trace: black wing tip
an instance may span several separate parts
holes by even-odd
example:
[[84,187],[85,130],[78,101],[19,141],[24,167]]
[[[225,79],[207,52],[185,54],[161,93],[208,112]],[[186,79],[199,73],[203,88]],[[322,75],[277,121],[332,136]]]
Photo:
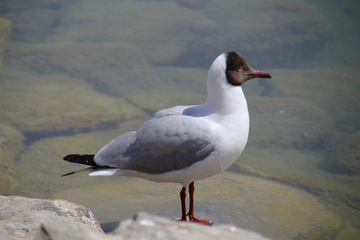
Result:
[[63,160],[70,161],[74,161],[79,158],[81,158],[85,156],[93,156],[95,155],[81,154],[68,154],[70,155],[66,155],[63,159]]
[[93,154],[69,154],[71,155],[66,155],[63,159],[63,160],[70,162],[76,163],[93,166],[98,166],[94,160],[95,155]]
[[81,154],[69,154],[71,155],[66,155],[63,159],[63,160],[68,161],[72,160],[73,158],[80,155]]

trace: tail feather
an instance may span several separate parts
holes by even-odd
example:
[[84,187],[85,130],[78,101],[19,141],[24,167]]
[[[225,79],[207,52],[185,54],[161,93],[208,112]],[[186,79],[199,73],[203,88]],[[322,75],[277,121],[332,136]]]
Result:
[[83,169],[82,169],[71,172],[58,176],[59,178],[71,175],[77,173],[86,171],[90,171],[98,167],[91,167]]
[[64,157],[63,160],[70,162],[82,164],[93,166],[98,166],[94,160],[94,154],[71,154]]

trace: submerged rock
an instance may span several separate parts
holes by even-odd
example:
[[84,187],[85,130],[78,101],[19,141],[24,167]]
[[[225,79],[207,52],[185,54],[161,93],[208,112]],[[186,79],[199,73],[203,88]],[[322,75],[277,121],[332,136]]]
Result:
[[[255,66],[263,68],[280,67],[297,67],[310,59],[324,47],[327,42],[332,39],[333,31],[327,20],[322,13],[308,3],[298,0],[289,2],[282,0],[241,1],[233,0],[220,1],[213,0],[201,5],[195,9],[217,23],[215,30],[208,31],[199,38],[197,38],[189,44],[187,51],[176,60],[177,64],[184,66],[198,66],[200,63],[207,67],[218,54],[226,51],[239,49],[251,66]],[[181,4],[184,0],[177,0]]]
[[2,71],[3,65],[3,57],[5,48],[9,40],[11,34],[12,28],[12,24],[10,20],[6,19],[0,18],[0,72]]
[[139,47],[153,65],[168,65],[173,62],[176,66],[208,67],[213,59],[221,52],[238,49],[241,42],[241,51],[247,58],[250,63],[270,67],[297,66],[317,53],[332,37],[333,33],[325,18],[314,7],[301,1],[288,2],[284,0],[239,2],[235,0],[220,1],[209,1],[205,4],[199,3],[194,7],[186,8],[187,4],[180,0],[176,3],[161,1],[152,2],[144,1],[137,2],[129,1],[114,2],[102,1],[92,1],[70,5],[62,9],[58,25],[49,37],[49,41],[112,42],[121,42],[133,44]]
[[187,49],[189,43],[211,31],[216,27],[216,23],[201,13],[178,5],[176,3],[161,1],[117,1],[113,2],[96,0],[70,5],[62,10],[62,17],[59,21],[58,25],[49,39],[51,41],[68,41],[91,42],[119,42],[137,45],[145,55],[147,60],[154,65],[159,65],[168,64]]
[[74,153],[94,154],[113,139],[125,132],[132,130],[137,129],[144,119],[133,119],[119,124],[117,128],[112,128],[73,135],[45,138],[34,142],[23,150],[15,166],[14,166],[19,175],[18,179],[19,185],[15,194],[29,197],[42,198],[47,198],[55,192],[75,187],[87,185],[94,185],[103,182],[113,181],[117,178],[90,178],[85,174],[76,174],[71,177],[59,178],[57,176],[80,169],[87,168],[85,165],[74,165],[63,160],[64,156]]
[[318,168],[318,163],[323,160],[325,154],[321,151],[305,151],[301,149],[267,148],[260,148],[248,146],[237,161],[228,169],[235,172],[254,176],[275,181],[304,190],[320,198],[326,206],[335,211],[339,216],[349,220],[349,224],[353,226],[348,229],[355,229],[359,235],[357,227],[360,223],[360,217],[358,213],[360,209],[360,175],[335,175]]
[[211,64],[212,60],[222,52],[241,48],[241,53],[245,55],[249,63],[255,66],[278,67],[297,66],[303,63],[321,50],[324,45],[331,39],[333,32],[324,16],[316,9],[309,4],[299,0],[290,2],[279,0],[244,1],[240,2],[235,0],[201,2],[195,1],[178,0],[174,2],[162,1],[111,1],[101,0],[84,2],[75,0],[41,1],[37,3],[28,3],[21,0],[18,4],[0,3],[0,11],[14,21],[14,40],[28,42],[86,42],[107,43],[112,42],[132,44],[137,46],[152,65],[169,65],[173,63],[178,66],[207,67]]
[[[18,11],[8,12],[3,13],[2,16],[10,19],[13,23],[13,30],[12,39],[13,41],[34,42],[43,42],[48,36],[51,32],[52,27],[56,24],[60,15],[55,9],[38,7],[33,6],[37,4],[33,2],[30,4],[24,1],[16,0],[16,3],[12,2],[14,6],[22,6],[23,8]],[[0,5],[0,11],[3,11],[2,7],[6,7],[3,1]],[[12,4],[8,4],[9,8]],[[26,6],[29,8],[24,7]]]
[[334,125],[334,121],[328,113],[312,102],[301,98],[293,97],[248,97],[247,100],[249,106],[250,122],[251,124],[249,136],[249,146],[268,147],[282,147],[302,149],[307,149],[320,148],[326,144],[333,130]]
[[[343,223],[340,218],[328,210],[314,197],[307,193],[294,188],[271,181],[228,172],[226,172],[195,183],[195,216],[211,220],[216,224],[223,223],[230,223],[240,227],[256,231],[268,237],[275,239],[292,239],[301,236],[305,239],[322,239],[334,237],[341,230]],[[182,186],[172,183],[155,183],[135,178],[122,178],[116,181],[90,186],[89,185],[56,193],[52,198],[63,198],[90,207],[101,222],[115,222],[130,217],[139,210],[175,219],[180,218],[180,206],[179,193]]]
[[355,174],[360,175],[360,132],[359,132],[352,135],[351,137],[341,144],[329,150],[323,160],[319,163],[319,167],[327,171],[338,174],[344,174],[353,175]]
[[[62,6],[67,3],[72,3],[78,0],[41,0],[33,1],[21,0],[17,0],[15,1],[6,1],[0,2],[0,13],[5,14],[3,13],[12,12],[20,12],[20,11],[25,9],[42,8],[58,8]],[[26,20],[29,21],[29,19]]]
[[13,43],[9,45],[6,56],[7,58],[7,65],[12,68],[37,74],[66,74],[74,78],[87,80],[90,83],[98,90],[107,92],[113,95],[123,95],[132,91],[140,89],[148,88],[157,84],[155,74],[149,63],[145,58],[144,54],[135,46],[131,44],[115,43],[97,43],[59,42],[54,43],[40,44],[29,44]]
[[134,92],[127,96],[127,99],[134,104],[152,113],[156,112],[163,109],[172,107],[178,105],[193,105],[202,104],[206,99],[206,95],[199,94],[186,91],[186,92],[170,90],[163,89],[163,90],[152,89],[148,90]]
[[54,133],[65,132],[79,132],[83,130],[95,129],[108,124],[112,124],[132,118],[145,116],[144,112],[123,99],[108,96],[104,94],[94,91],[86,81],[63,76],[51,75],[32,76],[27,73],[23,73],[24,75],[8,75],[1,85],[0,92],[1,111],[0,120],[19,129],[29,138],[49,135]]
[[[263,93],[263,95],[274,97],[293,97],[302,99],[311,102],[323,110],[327,115],[333,119],[334,127],[341,131],[351,133],[355,132],[360,126],[359,122],[360,116],[360,98],[358,92],[360,88],[360,75],[358,69],[348,68],[318,68],[320,69],[302,70],[291,70],[277,69],[271,71],[272,76],[276,76],[276,80],[272,81],[267,81],[263,83],[266,89]],[[334,145],[338,145],[342,139],[335,136],[332,140]]]
[[157,75],[158,79],[159,87],[176,90],[179,91],[200,93],[201,94],[207,94],[206,84],[208,71],[207,69],[186,68],[174,67],[157,67],[153,68]]
[[14,160],[17,155],[23,150],[23,137],[21,133],[17,130],[11,127],[0,123],[0,195],[9,195],[14,194],[15,190],[18,185],[18,181],[17,180],[18,174],[15,167]]

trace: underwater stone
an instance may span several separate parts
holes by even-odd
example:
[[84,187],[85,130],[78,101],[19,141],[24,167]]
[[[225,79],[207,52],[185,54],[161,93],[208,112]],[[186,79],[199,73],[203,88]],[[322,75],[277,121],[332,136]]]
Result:
[[7,66],[10,68],[29,72],[35,74],[56,74],[67,75],[77,79],[84,79],[99,91],[108,93],[114,95],[121,96],[135,90],[147,88],[157,84],[156,74],[143,54],[137,47],[131,44],[115,43],[90,43],[68,42],[55,42],[57,43],[35,44],[12,43],[8,45],[7,58]]
[[322,109],[310,101],[296,97],[248,97],[247,101],[249,106],[249,110],[251,125],[249,136],[249,146],[257,146],[261,148],[266,147],[281,147],[302,149],[307,148],[309,149],[321,146],[326,145],[331,134],[331,130],[335,121]]
[[172,107],[178,105],[193,105],[202,104],[206,99],[206,95],[199,94],[186,91],[182,92],[182,91],[167,90],[165,89],[161,90],[153,89],[149,89],[151,90],[146,90],[134,92],[127,96],[127,99],[134,104],[149,112],[154,113],[163,109]]
[[0,195],[10,195],[14,194],[17,187],[18,187],[18,183],[17,179],[18,177],[18,173],[16,170],[14,162],[15,157],[23,150],[23,137],[21,133],[16,129],[12,127],[0,123]]
[[94,91],[86,81],[63,76],[53,75],[31,76],[31,74],[25,72],[24,75],[9,74],[0,89],[1,114],[0,118],[3,122],[16,127],[22,131],[26,136],[39,135],[47,136],[51,134],[68,131],[69,132],[79,132],[83,130],[96,129],[111,124],[115,124],[122,120],[144,116],[146,114],[142,110],[134,106],[124,99],[109,96],[105,94]]
[[0,18],[0,72],[2,71],[3,63],[3,56],[5,48],[9,40],[11,34],[12,28],[12,24],[10,20],[6,19]]
[[357,132],[348,139],[341,144],[330,149],[324,158],[319,164],[318,166],[326,171],[338,174],[342,174],[353,175],[360,174],[360,132]]

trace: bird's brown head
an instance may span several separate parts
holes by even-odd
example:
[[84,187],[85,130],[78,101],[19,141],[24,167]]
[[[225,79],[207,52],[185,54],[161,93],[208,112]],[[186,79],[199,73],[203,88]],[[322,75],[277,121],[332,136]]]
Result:
[[241,85],[246,81],[253,78],[271,78],[271,76],[267,73],[262,71],[258,71],[251,68],[244,58],[244,57],[237,53],[237,52],[232,51],[226,53],[226,68],[225,73],[227,81],[232,85],[237,86]]

